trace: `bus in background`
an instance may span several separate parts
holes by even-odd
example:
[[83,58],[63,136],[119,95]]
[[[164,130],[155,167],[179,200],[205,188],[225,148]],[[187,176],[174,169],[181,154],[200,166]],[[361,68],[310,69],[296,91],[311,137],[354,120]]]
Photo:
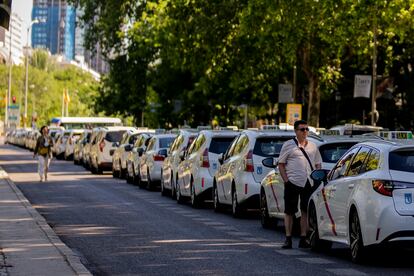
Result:
[[[387,130],[382,127],[376,126],[366,125],[350,124],[346,124],[344,125],[335,126],[329,129],[330,135],[334,135],[333,134],[334,131],[336,135],[360,135],[368,133],[378,133],[376,132]],[[322,132],[321,132],[321,134],[326,134]]]
[[91,129],[95,127],[114,126],[122,126],[122,122],[120,118],[102,117],[56,117],[51,119],[50,127],[62,127],[66,129]]

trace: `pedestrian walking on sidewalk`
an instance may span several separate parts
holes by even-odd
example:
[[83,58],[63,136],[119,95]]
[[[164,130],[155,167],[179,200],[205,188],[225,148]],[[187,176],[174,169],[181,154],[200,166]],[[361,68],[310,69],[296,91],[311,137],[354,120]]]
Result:
[[308,232],[307,211],[309,198],[314,190],[312,180],[310,180],[310,175],[313,170],[321,168],[322,159],[319,151],[316,145],[307,139],[309,129],[306,121],[300,120],[294,123],[294,128],[296,137],[287,141],[283,144],[278,162],[279,166],[279,170],[284,183],[285,219],[284,218],[285,226],[286,240],[282,247],[284,249],[288,249],[292,248],[292,232],[294,216],[298,211],[299,197],[300,201],[301,219],[300,218],[301,236],[299,244],[299,248],[306,248],[310,247],[306,237]]
[[49,135],[49,130],[47,126],[42,126],[40,130],[41,134],[41,136],[37,139],[36,146],[34,152],[33,159],[37,154],[38,158],[38,172],[40,176],[40,181],[47,181],[47,175],[50,163],[50,161],[52,157],[52,153],[51,148],[53,144],[53,142],[50,136]]

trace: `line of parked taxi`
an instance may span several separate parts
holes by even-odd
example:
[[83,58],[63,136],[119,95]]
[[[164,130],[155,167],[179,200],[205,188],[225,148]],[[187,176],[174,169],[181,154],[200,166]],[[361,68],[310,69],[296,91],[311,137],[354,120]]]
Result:
[[[203,202],[212,200],[216,213],[229,208],[234,217],[241,217],[250,210],[259,210],[261,223],[264,228],[273,228],[284,216],[284,184],[277,167],[277,160],[283,143],[296,136],[292,127],[266,126],[261,129],[239,130],[235,128],[223,128],[213,130],[209,128],[181,129],[169,132],[145,128],[123,127],[101,127],[90,130],[67,130],[56,128],[50,131],[55,141],[53,149],[56,158],[73,159],[74,163],[84,166],[96,174],[110,170],[114,178],[124,178],[128,182],[150,190],[159,189],[162,196],[169,196],[179,203],[188,202],[195,208],[206,206]],[[371,247],[393,244],[413,247],[414,239],[414,150],[413,134],[408,131],[387,131],[358,135],[338,135],[338,129],[320,135],[310,134],[308,138],[318,146],[323,161],[322,168],[311,173],[315,191],[309,200],[309,213],[310,241],[313,250],[327,250],[334,241],[350,246],[352,260],[356,262],[363,261]],[[31,145],[36,133],[29,133],[25,142],[19,135],[10,135],[9,143]]]

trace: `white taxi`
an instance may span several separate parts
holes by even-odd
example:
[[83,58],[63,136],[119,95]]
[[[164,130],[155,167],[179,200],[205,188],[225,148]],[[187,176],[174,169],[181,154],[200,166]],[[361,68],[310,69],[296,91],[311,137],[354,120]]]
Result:
[[76,142],[74,146],[73,155],[73,160],[75,165],[81,164],[83,157],[83,147],[88,143],[91,136],[92,130],[88,129],[85,129],[81,136]]
[[282,146],[284,142],[295,137],[295,132],[288,130],[278,130],[270,129],[268,130],[244,130],[233,142],[221,159],[221,166],[214,176],[213,191],[214,208],[217,212],[225,205],[232,206],[232,213],[234,217],[240,217],[249,208],[254,208],[259,209],[259,204],[260,184],[263,178],[271,169],[263,166],[262,159],[270,157],[278,157]]
[[53,146],[52,150],[57,159],[63,159],[66,148],[66,143],[68,138],[71,133],[71,130],[65,130],[57,139],[54,145]]
[[311,176],[314,180],[323,182],[313,194],[309,202],[309,211],[310,241],[313,249],[319,249],[330,246],[332,242],[339,242],[350,246],[352,261],[359,262],[365,259],[368,246],[390,244],[407,245],[414,241],[414,142],[371,141],[357,144],[353,147],[342,157],[331,171],[319,170],[314,171]]
[[127,181],[128,183],[132,183],[138,185],[140,184],[140,176],[139,178],[140,173],[139,171],[140,159],[148,144],[149,140],[153,134],[153,133],[148,132],[146,133],[141,133],[138,135],[134,144],[131,151],[129,152],[127,160]]
[[133,127],[117,126],[101,127],[96,138],[91,146],[90,153],[90,167],[92,173],[101,173],[105,170],[112,170],[112,156],[120,141],[123,135],[126,131],[130,131],[136,129]]
[[183,202],[185,198],[191,198],[191,203],[193,207],[198,207],[201,202],[206,199],[211,199],[212,195],[213,182],[213,178],[219,166],[219,162],[218,159],[227,149],[239,132],[225,129],[226,130],[204,130],[199,133],[197,137],[192,143],[190,147],[186,153],[185,158],[179,165],[177,170],[176,189],[176,198],[179,203]]
[[64,158],[65,160],[69,160],[73,159],[74,154],[74,150],[75,144],[80,138],[82,134],[83,134],[85,130],[83,129],[71,129],[70,132],[68,139],[66,141],[66,145],[64,154]]
[[113,177],[118,177],[122,178],[126,177],[126,173],[127,169],[126,164],[126,157],[131,150],[132,150],[132,146],[135,142],[136,138],[139,133],[137,129],[130,129],[124,133],[121,139],[117,144],[117,147],[114,152],[112,156],[112,173]]
[[161,195],[167,195],[168,191],[170,191],[173,198],[175,197],[175,182],[179,163],[181,162],[184,156],[184,153],[189,147],[197,135],[197,130],[189,129],[181,129],[178,135],[171,146],[169,151],[168,156],[164,161],[162,168],[161,177]]
[[164,160],[167,155],[169,148],[177,135],[175,134],[154,134],[150,139],[146,148],[140,159],[140,187],[146,186],[147,189],[150,190],[160,183],[161,179],[161,167]]
[[[263,179],[261,183],[260,196],[260,214],[262,226],[266,228],[274,227],[277,223],[277,219],[284,219],[284,183],[277,167],[277,162],[271,158],[269,158],[262,161],[265,167],[274,168]],[[338,160],[353,146],[361,141],[376,140],[380,140],[380,136],[368,136],[360,135],[356,136],[332,135],[327,135],[319,136],[310,134],[308,137],[309,140],[316,144],[320,152],[322,159],[322,169],[329,170],[333,168]]]

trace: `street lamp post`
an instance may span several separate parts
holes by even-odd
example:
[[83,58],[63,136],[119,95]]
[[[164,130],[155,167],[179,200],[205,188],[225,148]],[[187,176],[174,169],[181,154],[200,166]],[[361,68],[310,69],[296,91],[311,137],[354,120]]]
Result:
[[33,24],[44,22],[43,20],[35,19],[30,23],[30,24],[28,28],[27,29],[27,34],[26,53],[26,60],[25,83],[25,88],[24,103],[25,107],[24,112],[24,126],[26,129],[27,117],[27,103],[28,85],[28,71],[29,65],[28,58],[29,52],[28,54],[29,48],[29,33],[31,28]]

